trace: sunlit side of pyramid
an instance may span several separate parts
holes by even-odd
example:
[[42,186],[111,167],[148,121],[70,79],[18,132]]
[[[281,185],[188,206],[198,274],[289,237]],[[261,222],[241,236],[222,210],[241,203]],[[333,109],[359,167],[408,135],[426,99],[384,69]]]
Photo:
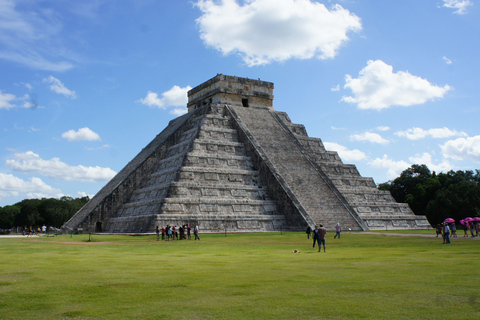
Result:
[[309,225],[322,224],[332,230],[337,223],[353,230],[429,228],[426,217],[414,215],[407,204],[397,203],[388,192],[378,190],[372,178],[361,177],[354,165],[343,163],[336,152],[326,151],[320,139],[308,137],[304,126],[292,123],[287,114],[273,110],[273,83],[219,74],[188,92],[188,113],[175,119],[80,210],[65,224],[65,228],[111,233],[143,233],[154,232],[156,226],[198,224],[204,232],[221,232],[225,230],[243,232],[286,230],[304,230]]

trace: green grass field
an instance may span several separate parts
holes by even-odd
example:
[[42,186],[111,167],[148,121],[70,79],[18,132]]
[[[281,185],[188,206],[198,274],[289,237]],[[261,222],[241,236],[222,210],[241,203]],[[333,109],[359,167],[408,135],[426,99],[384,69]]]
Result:
[[[155,241],[155,236],[119,236],[93,235],[90,243],[87,235],[10,239],[0,238],[0,318],[5,319],[299,319],[305,318],[324,319],[472,319],[480,317],[480,291],[479,287],[480,243],[477,239],[454,238],[451,245],[441,245],[441,238],[428,238],[419,236],[407,237],[342,232],[341,240],[333,240],[334,232],[327,233],[327,253],[317,253],[304,233],[218,234],[203,234],[200,241]],[[295,249],[301,250],[297,255],[291,252]]]

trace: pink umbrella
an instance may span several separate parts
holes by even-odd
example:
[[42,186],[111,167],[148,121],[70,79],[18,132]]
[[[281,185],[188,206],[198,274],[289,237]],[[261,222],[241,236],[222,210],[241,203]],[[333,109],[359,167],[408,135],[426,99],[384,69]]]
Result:
[[463,219],[465,220],[463,221],[468,222],[473,221],[473,218],[469,217]]
[[455,221],[455,220],[451,218],[448,218],[443,221],[446,223],[454,223]]
[[468,222],[465,222],[465,220],[461,219],[463,220],[458,221],[463,225]]
[[472,218],[471,222],[472,221],[480,221],[480,217],[476,217]]

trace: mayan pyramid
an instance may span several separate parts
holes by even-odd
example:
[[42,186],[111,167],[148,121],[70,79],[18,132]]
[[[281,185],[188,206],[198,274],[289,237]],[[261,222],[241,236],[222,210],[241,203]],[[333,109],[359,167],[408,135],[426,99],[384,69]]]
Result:
[[156,226],[198,224],[204,232],[222,232],[226,230],[239,232],[305,230],[307,226],[321,224],[332,230],[337,223],[353,230],[426,228],[430,225],[425,217],[415,215],[406,204],[396,202],[389,192],[378,190],[372,178],[361,177],[354,164],[343,164],[337,153],[324,148],[321,139],[308,137],[304,126],[292,123],[287,114],[273,110],[273,83],[219,74],[188,92],[188,113],[175,119],[82,208],[63,227],[75,230],[80,228],[93,232],[116,233],[153,233]]

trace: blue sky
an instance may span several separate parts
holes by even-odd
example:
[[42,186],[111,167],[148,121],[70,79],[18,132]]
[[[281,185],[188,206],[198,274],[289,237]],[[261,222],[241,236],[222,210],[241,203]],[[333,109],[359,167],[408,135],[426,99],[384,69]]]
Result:
[[480,89],[480,58],[480,21],[478,0],[396,0],[388,1],[238,0],[210,1],[98,0],[68,1],[0,0],[0,206],[13,204],[26,198],[94,195],[101,188],[176,117],[186,111],[187,91],[220,73],[274,82],[274,109],[288,113],[293,122],[305,125],[309,136],[321,138],[328,149],[338,151],[344,163],[355,163],[362,176],[373,177],[378,184],[392,179],[412,164],[425,164],[434,171],[469,170],[480,168]]

